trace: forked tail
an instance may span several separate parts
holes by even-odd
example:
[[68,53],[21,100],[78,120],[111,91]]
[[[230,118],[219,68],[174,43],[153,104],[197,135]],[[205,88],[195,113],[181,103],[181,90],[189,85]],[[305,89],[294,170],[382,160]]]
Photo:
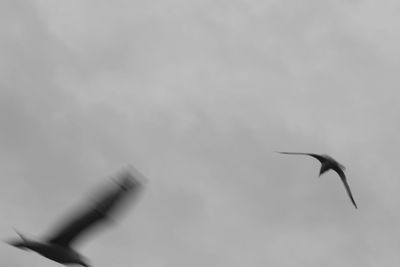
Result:
[[12,246],[24,249],[26,249],[29,242],[29,240],[23,235],[15,229],[14,230],[20,238],[21,239],[9,241],[4,241],[7,243]]

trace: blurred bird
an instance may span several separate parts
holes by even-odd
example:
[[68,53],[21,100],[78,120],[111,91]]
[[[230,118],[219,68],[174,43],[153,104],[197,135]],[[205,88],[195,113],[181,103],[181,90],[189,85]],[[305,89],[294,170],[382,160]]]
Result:
[[344,172],[345,168],[344,166],[335,160],[331,157],[327,155],[320,155],[311,153],[289,152],[276,152],[279,153],[283,154],[300,155],[307,155],[316,158],[319,162],[320,160],[321,166],[319,176],[320,176],[324,173],[330,170],[334,170],[340,177],[344,185],[348,195],[351,201],[357,210],[357,206],[354,200]]
[[74,243],[90,230],[104,222],[110,220],[110,216],[121,204],[123,199],[130,195],[137,196],[143,188],[145,179],[140,173],[130,166],[130,168],[118,174],[115,180],[117,185],[102,192],[97,203],[85,207],[79,211],[67,217],[64,224],[54,232],[42,240],[37,240],[29,239],[17,232],[21,239],[12,241],[7,243],[18,248],[35,251],[45,257],[65,265],[70,264],[77,264],[85,267],[89,267],[88,260],[84,257],[73,248]]

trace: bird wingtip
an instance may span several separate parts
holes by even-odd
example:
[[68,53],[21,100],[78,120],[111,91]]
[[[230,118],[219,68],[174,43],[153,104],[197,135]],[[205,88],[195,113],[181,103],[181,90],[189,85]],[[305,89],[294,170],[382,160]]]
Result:
[[140,186],[142,186],[147,183],[148,179],[132,165],[130,164],[125,167],[119,172],[117,174],[115,178],[116,178],[118,184],[123,187],[129,189],[133,187]]

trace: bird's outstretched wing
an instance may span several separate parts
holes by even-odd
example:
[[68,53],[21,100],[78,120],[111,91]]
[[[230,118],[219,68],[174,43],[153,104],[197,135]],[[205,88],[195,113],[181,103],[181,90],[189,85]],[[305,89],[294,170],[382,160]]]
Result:
[[358,208],[355,202],[353,197],[349,186],[347,182],[347,179],[344,172],[339,168],[334,170],[337,172],[341,179],[344,185],[348,195],[351,201],[357,210],[357,208]]
[[277,151],[277,153],[283,154],[296,155],[307,155],[315,158],[321,162],[321,163],[327,160],[322,156],[317,154],[311,153],[294,152],[281,152]]
[[126,171],[118,176],[116,181],[118,185],[108,189],[100,195],[99,199],[100,200],[93,205],[85,207],[75,214],[70,215],[64,224],[59,229],[46,239],[47,242],[64,246],[69,246],[88,230],[92,228],[105,220],[107,220],[110,215],[121,203],[123,199],[130,195],[139,193],[143,186],[143,178],[135,176],[131,171]]

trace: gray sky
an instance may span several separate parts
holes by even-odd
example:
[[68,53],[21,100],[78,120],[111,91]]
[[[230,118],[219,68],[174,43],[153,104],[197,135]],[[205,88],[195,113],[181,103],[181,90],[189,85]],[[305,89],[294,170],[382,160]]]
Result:
[[[4,239],[14,236],[13,227],[30,236],[40,236],[57,223],[64,214],[86,200],[88,195],[127,163],[131,163],[149,178],[149,184],[141,200],[112,227],[87,240],[78,248],[95,266],[186,267],[329,266],[397,266],[400,262],[400,230],[398,160],[394,157],[399,149],[400,112],[398,85],[400,50],[400,4],[396,1],[327,1],[191,0],[101,1],[4,0],[0,2],[0,193],[0,236]],[[328,173],[318,179],[319,163],[313,158],[276,155],[275,150],[299,151],[329,154],[347,167],[347,177],[360,210],[354,210],[336,173]],[[0,266],[46,267],[58,265],[37,255],[2,244],[0,248]]]

